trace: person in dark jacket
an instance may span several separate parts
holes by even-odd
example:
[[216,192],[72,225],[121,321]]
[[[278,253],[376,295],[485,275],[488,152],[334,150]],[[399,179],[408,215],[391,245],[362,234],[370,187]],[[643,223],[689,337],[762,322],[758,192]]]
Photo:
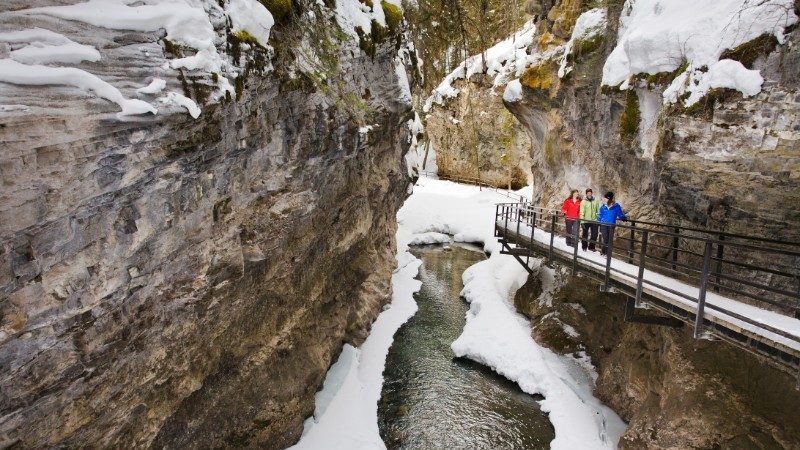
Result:
[[614,201],[614,193],[610,191],[603,196],[605,201],[600,207],[597,221],[600,222],[600,231],[603,238],[603,242],[601,254],[604,255],[608,252],[608,244],[612,238],[613,234],[614,226],[617,220],[626,220],[625,215],[620,205]]
[[580,216],[580,208],[581,202],[580,195],[578,190],[572,190],[569,197],[563,203],[561,210],[565,217],[566,231],[566,244],[569,246],[573,246],[577,245],[574,239],[575,231],[574,226],[576,221]]

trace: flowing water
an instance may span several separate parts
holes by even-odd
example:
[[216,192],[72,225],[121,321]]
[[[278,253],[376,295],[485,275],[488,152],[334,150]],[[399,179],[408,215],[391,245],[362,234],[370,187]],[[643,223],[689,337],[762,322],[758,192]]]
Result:
[[378,413],[381,435],[389,449],[546,449],[555,435],[551,425],[534,397],[524,393],[516,385],[483,366],[468,360],[454,358],[450,345],[463,331],[468,304],[459,298],[464,270],[484,258],[483,253],[474,248],[453,245],[451,252],[435,246],[414,249],[413,253],[424,261],[420,269],[421,290],[415,297],[419,307],[417,314],[399,330],[387,357],[384,384]]

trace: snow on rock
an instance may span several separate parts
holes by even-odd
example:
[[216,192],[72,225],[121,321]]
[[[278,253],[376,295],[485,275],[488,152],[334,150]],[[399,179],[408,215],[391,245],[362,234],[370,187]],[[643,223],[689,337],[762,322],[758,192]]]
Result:
[[219,56],[214,47],[201,50],[194,55],[170,60],[170,68],[177,69],[183,68],[189,70],[200,70],[208,72],[219,72],[221,65],[221,61]]
[[185,108],[194,119],[200,116],[201,111],[197,104],[191,99],[181,94],[173,92],[168,92],[166,96],[159,98],[159,101],[166,104],[172,104],[180,106]]
[[576,21],[571,37],[565,46],[564,51],[558,72],[559,79],[571,72],[572,68],[568,66],[568,58],[576,42],[588,40],[595,38],[604,33],[607,22],[606,15],[606,10],[602,8],[595,8],[581,14]]
[[429,112],[434,103],[441,104],[448,98],[452,98],[458,95],[459,90],[451,85],[458,79],[469,79],[473,74],[485,72],[489,76],[493,77],[495,86],[500,86],[507,82],[509,78],[519,77],[527,65],[538,58],[538,55],[532,55],[527,52],[533,42],[536,31],[535,22],[531,19],[518,32],[485,51],[485,67],[483,58],[480,54],[471,56],[460,64],[456,69],[446,76],[440,84],[433,90],[432,94],[426,101],[423,107],[423,112]]
[[[206,11],[201,7],[191,5],[183,1],[162,1],[143,4],[124,0],[90,0],[72,5],[33,8],[16,12],[22,14],[43,14],[63,19],[81,21],[95,26],[121,30],[131,30],[149,32],[165,29],[169,40],[200,50],[212,47],[216,36]],[[133,3],[137,6],[128,6]]]
[[50,63],[75,64],[85,61],[97,62],[102,57],[95,47],[78,43],[60,34],[41,28],[32,28],[23,30],[0,33],[0,42],[4,43],[15,44],[18,48],[11,50],[9,54],[12,60],[27,64],[46,64]]
[[[764,80],[758,70],[750,70],[744,67],[740,62],[726,59],[717,62],[710,66],[706,72],[699,70],[692,70],[689,74],[688,82],[684,90],[690,94],[684,103],[687,107],[699,101],[710,90],[716,88],[728,88],[737,90],[747,97],[753,96],[759,93]],[[677,93],[681,86],[677,86],[671,92]],[[669,98],[674,98],[672,93]]]
[[38,43],[32,44],[10,52],[10,57],[16,61],[28,64],[47,64],[51,63],[70,64],[75,64],[85,61],[95,62],[100,60],[101,56],[97,49],[91,46],[71,42],[58,45],[54,45]]
[[166,81],[162,79],[156,78],[151,81],[151,83],[144,87],[137,89],[137,93],[144,94],[156,94],[161,92],[166,86]]
[[506,87],[503,94],[503,100],[509,103],[513,103],[518,101],[522,99],[522,86],[518,78],[509,82]]
[[[246,31],[265,45],[274,21],[268,10],[258,0],[232,0],[225,3],[224,14],[217,2],[192,0],[90,0],[68,5],[40,7],[19,10],[12,13],[27,16],[48,16],[66,20],[79,21],[98,27],[114,30],[129,30],[148,32],[166,31],[166,39],[177,45],[197,51],[185,57],[171,60],[161,68],[184,69],[216,74],[217,90],[211,97],[216,100],[234,90],[224,73],[236,73],[236,68],[218,53],[215,43],[223,38],[214,30],[212,19],[229,18],[234,31]],[[39,28],[3,33],[0,37],[0,42],[29,42],[27,46],[13,49],[8,56],[15,61],[28,64],[28,72],[37,64],[62,63],[79,64],[83,61],[98,61],[101,54],[93,47],[79,44],[57,33]],[[168,101],[186,107],[195,118],[199,113],[198,105],[176,97],[168,97]],[[140,103],[127,103],[122,115],[139,113],[147,109]],[[138,93],[153,94],[161,91],[155,85],[140,89]],[[78,68],[73,68],[84,74],[91,75],[97,81],[98,77]],[[60,82],[56,84],[74,84]]]
[[268,43],[270,32],[274,24],[274,19],[270,12],[263,4],[256,0],[229,0],[225,6],[225,10],[231,20],[233,31],[245,31],[257,39],[259,43],[266,47]]
[[675,71],[684,63],[688,63],[687,70],[678,76],[664,94],[665,102],[675,102],[688,92],[687,106],[693,104],[715,85],[738,90],[749,96],[760,91],[760,81],[752,72],[728,62],[716,68],[722,53],[763,35],[774,35],[782,44],[785,28],[798,22],[798,18],[794,11],[794,0],[626,0],[621,16],[618,43],[605,62],[602,81],[604,85],[617,86],[624,84],[634,75],[642,73],[652,74]]
[[125,98],[118,89],[94,75],[81,69],[69,67],[50,67],[42,65],[26,65],[7,58],[0,60],[0,81],[14,84],[36,86],[52,85],[71,86],[87,92],[91,92],[120,106],[122,110],[120,115],[125,116],[149,113],[156,114],[157,110],[149,103],[139,100]]
[[337,21],[343,30],[354,38],[358,39],[358,34],[355,28],[360,28],[365,35],[371,34],[371,23],[373,19],[382,26],[386,26],[385,16],[379,0],[374,0],[372,8],[358,0],[336,0],[336,15]]

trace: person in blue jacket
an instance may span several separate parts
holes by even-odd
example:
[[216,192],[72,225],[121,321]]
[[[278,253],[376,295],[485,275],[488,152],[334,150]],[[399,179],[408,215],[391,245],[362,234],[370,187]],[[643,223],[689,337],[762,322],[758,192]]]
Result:
[[600,206],[597,220],[600,224],[600,231],[603,238],[603,242],[601,254],[604,255],[608,252],[608,244],[610,240],[617,220],[626,220],[625,215],[620,205],[614,201],[614,193],[610,191],[604,195],[605,202]]

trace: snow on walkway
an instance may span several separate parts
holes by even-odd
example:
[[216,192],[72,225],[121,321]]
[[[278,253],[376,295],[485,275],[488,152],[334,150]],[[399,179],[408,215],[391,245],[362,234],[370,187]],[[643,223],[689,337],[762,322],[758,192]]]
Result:
[[[737,319],[722,312],[706,307],[704,315],[721,319],[742,329],[749,331],[796,350],[800,350],[800,320],[795,318],[743,303],[712,292],[707,292],[706,302],[754,321],[790,334],[797,338],[791,339],[758,327],[757,325]],[[692,298],[698,298],[699,287],[690,285],[650,270],[645,270],[643,278],[648,281],[668,288]],[[611,267],[619,272],[612,272],[612,276],[616,278],[624,277],[629,282],[635,284],[638,277],[638,266],[613,258]],[[686,310],[695,311],[697,302],[645,283],[645,288],[654,291],[678,304],[686,305]],[[597,266],[604,267],[607,259],[596,252],[581,252],[579,256],[591,261]],[[554,240],[554,248],[569,253],[573,253],[573,248],[567,246],[564,237],[557,236]],[[550,233],[537,228],[533,238],[537,241],[549,246]],[[531,229],[528,225],[520,224],[520,234],[530,237]],[[509,222],[509,228],[516,230],[516,222]],[[578,263],[589,265],[585,260]],[[497,223],[503,227],[502,222]]]
[[511,256],[499,254],[500,246],[493,235],[492,219],[496,203],[508,202],[507,198],[495,192],[445,181],[421,178],[414,192],[398,213],[398,267],[393,276],[393,297],[388,309],[380,314],[363,346],[359,349],[346,345],[339,359],[328,372],[323,388],[317,395],[315,415],[308,419],[300,442],[293,449],[379,449],[386,448],[379,435],[377,423],[377,403],[380,397],[385,361],[395,333],[417,310],[413,295],[422,284],[415,279],[421,262],[407,251],[409,245],[451,241],[482,243],[490,258],[471,267],[464,274],[465,287],[462,294],[471,303],[464,332],[452,345],[455,354],[484,364],[516,383],[528,394],[543,394],[542,409],[548,412],[557,434],[550,447],[554,449],[613,449],[626,428],[621,419],[592,396],[592,377],[572,358],[558,355],[536,343],[531,336],[529,322],[515,311],[512,300],[514,293],[525,281],[527,273]]

